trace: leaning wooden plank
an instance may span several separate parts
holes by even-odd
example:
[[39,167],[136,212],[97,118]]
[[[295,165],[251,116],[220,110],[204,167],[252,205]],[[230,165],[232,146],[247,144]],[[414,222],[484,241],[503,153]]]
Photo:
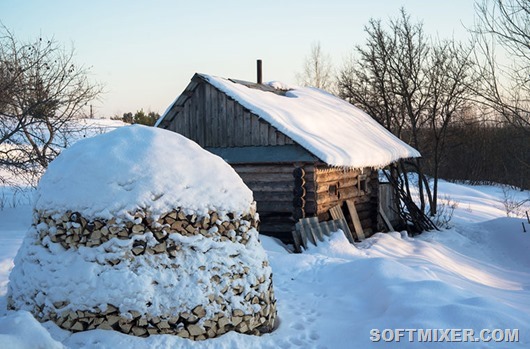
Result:
[[315,230],[316,230],[314,223],[309,223],[311,222],[306,219],[305,218],[303,223],[302,223],[304,226],[305,232],[308,238],[308,241],[311,241],[316,247],[317,245],[317,241],[319,240],[317,234]]
[[294,252],[297,253],[301,253],[302,251],[302,243],[299,231],[295,229],[295,230],[292,231],[292,233],[294,244]]
[[312,228],[312,230],[316,238],[321,241],[324,241],[322,227],[321,223],[319,223],[318,217],[308,217],[310,218],[306,218],[307,224],[311,226]]
[[329,221],[323,222],[321,223],[322,233],[327,236],[330,236],[332,232],[334,232],[338,230],[335,223],[334,223],[335,221],[331,220],[333,221]]
[[343,231],[346,237],[351,244],[355,243],[354,242],[354,239],[351,232],[345,219],[340,219],[338,224],[340,229]]
[[344,215],[339,205],[332,207],[329,210],[329,211],[331,215],[334,220],[339,219],[345,219]]
[[322,229],[322,225],[318,221],[316,222],[310,222],[309,225],[310,228],[316,238],[320,241],[324,241]]
[[330,222],[329,220],[330,230],[330,231],[328,235],[331,235],[331,233],[337,231],[339,228],[338,221],[336,220],[331,220]]
[[343,231],[350,243],[354,243],[354,239],[350,230],[348,226],[343,212],[340,206],[338,205],[337,205],[329,209],[329,211],[331,215],[334,220],[338,220],[340,221],[339,226],[339,228]]
[[338,230],[337,225],[335,220],[330,220],[332,221],[322,222],[326,224],[326,228],[324,229],[323,230],[323,234],[327,235],[325,236],[330,236],[332,232],[334,232]]
[[357,238],[360,240],[364,240],[365,238],[363,230],[354,202],[351,200],[346,200],[346,203],[350,214]]
[[381,202],[379,205],[379,212],[384,222],[389,230],[390,231],[395,231],[391,223],[385,213],[382,207]]
[[312,244],[316,246],[317,244],[316,239],[311,230],[310,226],[308,226],[306,221],[303,219],[299,219],[300,225],[300,230],[302,237],[306,242],[306,248],[308,247],[307,242],[311,242]]
[[306,235],[304,234],[302,230],[303,230],[302,226],[300,222],[298,222],[295,224],[295,228],[299,233],[300,238],[302,247],[305,249],[307,249],[307,243],[308,243]]

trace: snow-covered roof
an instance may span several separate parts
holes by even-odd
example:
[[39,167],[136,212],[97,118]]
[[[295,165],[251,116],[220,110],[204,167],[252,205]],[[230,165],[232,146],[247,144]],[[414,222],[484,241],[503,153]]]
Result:
[[[419,152],[396,137],[363,111],[349,103],[320,89],[305,87],[291,87],[279,82],[270,82],[265,85],[259,85],[202,74],[196,74],[289,137],[324,162],[332,166],[342,166],[354,168],[371,167],[380,168],[401,158],[421,157]],[[171,106],[159,120],[158,125],[171,110]]]
[[220,158],[206,151],[194,142],[176,133],[162,129],[137,125],[121,127],[108,133],[81,140],[63,151],[49,166],[39,183],[35,209],[56,212],[77,211],[87,218],[109,218],[113,216],[126,217],[128,212],[134,212],[140,208],[155,214],[166,213],[178,207],[191,212],[203,213],[213,210],[223,212],[248,213],[253,202],[252,193],[233,169]]

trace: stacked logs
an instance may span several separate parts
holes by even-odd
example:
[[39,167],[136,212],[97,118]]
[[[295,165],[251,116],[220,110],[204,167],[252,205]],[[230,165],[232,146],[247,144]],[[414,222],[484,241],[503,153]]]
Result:
[[[143,337],[158,334],[171,334],[194,340],[201,340],[217,337],[230,331],[234,331],[246,334],[260,335],[272,331],[276,313],[276,306],[271,283],[267,292],[263,292],[259,297],[255,296],[251,299],[248,295],[245,299],[253,304],[262,304],[260,312],[246,314],[243,310],[235,309],[229,314],[222,312],[215,313],[212,317],[206,318],[206,307],[200,304],[190,311],[175,315],[157,316],[151,316],[135,311],[130,311],[123,315],[116,306],[106,304],[106,311],[79,311],[68,310],[61,312],[60,309],[68,306],[68,302],[55,302],[54,307],[58,310],[43,316],[36,316],[42,321],[51,320],[64,329],[74,332],[78,332],[95,329],[114,330],[127,334]],[[220,304],[225,302],[224,297],[210,295],[210,302]],[[41,308],[36,310],[35,314],[42,314]],[[226,304],[222,304],[222,308],[226,310]]]
[[304,186],[305,184],[305,178],[304,180],[305,173],[304,168],[298,167],[293,170],[294,183],[293,196],[293,208],[294,206],[293,214],[293,218],[296,220],[303,218],[305,218],[305,197],[306,191]]
[[[195,340],[200,340],[216,337],[230,331],[258,335],[272,331],[276,315],[276,304],[272,284],[272,274],[264,274],[247,287],[242,286],[241,279],[249,280],[250,269],[238,262],[238,268],[222,271],[215,266],[200,265],[199,270],[210,268],[212,272],[211,283],[226,285],[217,294],[208,294],[208,304],[197,305],[192,309],[170,314],[155,316],[134,311],[121,312],[116,305],[109,304],[101,305],[94,309],[79,310],[67,301],[54,302],[52,306],[36,305],[33,314],[42,321],[52,320],[62,328],[75,332],[96,329],[116,330],[128,334],[145,337],[154,334],[172,334]],[[191,215],[178,208],[157,217],[140,210],[131,214],[128,219],[87,219],[78,212],[69,211],[62,214],[41,211],[35,212],[35,224],[42,245],[48,247],[50,242],[61,245],[64,249],[76,249],[80,247],[97,247],[115,239],[125,240],[130,239],[132,243],[123,245],[129,249],[125,254],[133,258],[143,255],[167,254],[170,259],[177,259],[182,246],[172,235],[190,236],[201,235],[219,242],[247,245],[251,238],[256,238],[258,222],[253,213],[241,216],[231,213],[221,215],[213,211],[203,216]],[[243,297],[247,306],[237,309],[229,301],[235,296]],[[147,243],[147,239],[139,239],[135,236],[151,234],[157,243]],[[105,260],[97,262],[107,264],[111,267],[122,262],[118,260]],[[263,260],[262,265],[266,269],[269,263]],[[11,300],[9,306],[13,308]],[[209,316],[206,309],[210,309]]]
[[89,220],[77,212],[68,211],[62,215],[53,214],[45,212],[37,212],[35,221],[41,240],[48,236],[52,242],[59,243],[66,249],[82,246],[91,247],[98,246],[114,238],[126,240],[136,235],[141,235],[151,231],[159,243],[153,249],[138,245],[132,250],[135,255],[147,253],[156,254],[165,252],[175,257],[174,248],[168,244],[167,237],[171,234],[178,234],[185,236],[201,235],[221,241],[228,241],[240,243],[246,245],[249,238],[248,231],[252,228],[258,229],[258,221],[251,214],[238,218],[233,213],[229,213],[224,217],[219,217],[218,213],[211,211],[201,218],[196,215],[186,215],[181,209],[176,209],[161,216],[156,220],[149,215],[142,211],[138,211],[131,215],[132,220],[119,220],[115,218],[104,220],[99,219]]

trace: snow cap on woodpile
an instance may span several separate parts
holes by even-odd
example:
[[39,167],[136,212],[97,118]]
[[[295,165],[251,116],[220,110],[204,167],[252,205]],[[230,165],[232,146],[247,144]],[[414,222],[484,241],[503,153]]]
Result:
[[[204,74],[196,74],[226,94],[285,134],[328,165],[353,168],[362,168],[366,167],[381,168],[402,158],[421,157],[420,152],[402,141],[387,130],[365,112],[351,104],[323,90],[309,87],[292,87],[280,82],[271,82],[267,84],[279,93],[275,93],[257,88],[251,88],[237,81]],[[157,124],[164,120],[162,115]]]
[[138,209],[148,210],[155,215],[170,211],[178,206],[185,208],[188,213],[204,214],[211,211],[243,213],[248,211],[253,201],[252,193],[233,169],[220,158],[204,150],[194,142],[176,133],[162,129],[137,125],[121,127],[111,132],[80,141],[62,152],[60,156],[52,162],[40,181],[35,210],[63,212],[68,210],[80,212],[85,218],[110,218],[116,216],[123,216]]

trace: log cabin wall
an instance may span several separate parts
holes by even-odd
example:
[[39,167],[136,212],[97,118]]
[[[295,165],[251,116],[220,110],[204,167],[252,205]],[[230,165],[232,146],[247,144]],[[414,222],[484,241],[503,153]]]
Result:
[[[345,207],[345,201],[350,199],[354,202],[362,226],[366,236],[370,236],[375,231],[377,223],[378,187],[378,180],[377,171],[369,168],[365,168],[361,171],[325,166],[318,166],[314,172],[316,210],[316,214],[321,221],[330,219],[328,211],[331,207],[338,205],[342,207],[347,217],[349,212]],[[347,219],[350,225],[351,225],[351,219]]]
[[294,211],[297,209],[295,201],[296,196],[294,189],[296,180],[292,173],[301,167],[291,163],[279,163],[277,164],[232,164],[232,166],[240,176],[248,187],[253,191],[254,198],[257,203],[257,211],[260,216],[260,224],[259,231],[264,234],[276,237],[286,242],[291,242],[292,237],[291,232],[294,227],[295,221],[293,217]]

